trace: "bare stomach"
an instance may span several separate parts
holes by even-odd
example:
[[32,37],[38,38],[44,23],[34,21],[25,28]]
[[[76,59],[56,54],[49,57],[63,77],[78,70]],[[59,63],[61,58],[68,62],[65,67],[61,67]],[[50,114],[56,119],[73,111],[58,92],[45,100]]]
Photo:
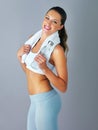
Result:
[[30,95],[35,94],[36,94],[49,91],[53,89],[50,84],[48,79],[43,75],[38,74],[31,71],[27,69],[26,72],[28,87],[28,91]]

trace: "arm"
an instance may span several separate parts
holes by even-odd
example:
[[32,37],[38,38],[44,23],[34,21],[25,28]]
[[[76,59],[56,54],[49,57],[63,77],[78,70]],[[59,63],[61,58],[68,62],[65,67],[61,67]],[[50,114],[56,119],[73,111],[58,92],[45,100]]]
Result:
[[[43,71],[45,75],[54,86],[55,87],[60,91],[63,92],[65,92],[67,88],[68,80],[67,64],[67,60],[64,53],[63,48],[59,45],[57,45],[52,54],[51,59],[54,63],[56,69],[57,75],[56,75],[47,67],[45,63],[46,61],[46,59],[40,55],[39,58],[43,60],[41,60],[39,61],[39,65],[40,67]],[[38,59],[34,59],[37,60],[38,62]],[[43,61],[43,65],[42,63]]]
[[21,62],[22,58],[22,55],[28,53],[29,53],[30,49],[30,45],[24,45],[20,48],[19,49],[17,52],[17,57],[23,70],[24,70],[24,73],[26,71],[26,67],[25,63],[23,63]]

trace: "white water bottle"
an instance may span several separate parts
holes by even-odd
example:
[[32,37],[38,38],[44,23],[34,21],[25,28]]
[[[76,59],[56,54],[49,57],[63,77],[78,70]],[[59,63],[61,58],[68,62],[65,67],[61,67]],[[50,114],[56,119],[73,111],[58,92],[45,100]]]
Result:
[[[39,53],[46,57],[47,60],[48,58],[50,50],[51,52],[52,46],[55,44],[51,41],[49,41],[47,45],[43,46]],[[35,60],[31,63],[31,67],[37,69],[38,67],[38,65],[36,61]]]
[[48,44],[43,47],[40,52],[40,54],[44,55],[47,59],[50,51],[51,51],[52,47],[54,44],[52,41],[48,41]]

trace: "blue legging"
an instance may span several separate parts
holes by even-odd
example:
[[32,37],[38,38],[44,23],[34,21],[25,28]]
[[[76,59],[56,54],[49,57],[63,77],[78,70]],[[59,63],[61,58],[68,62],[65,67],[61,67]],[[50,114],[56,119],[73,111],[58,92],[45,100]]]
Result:
[[58,116],[61,106],[61,101],[60,97],[57,92],[54,89],[48,92],[40,93],[41,94],[30,95],[31,104],[29,109],[27,123],[27,130],[58,130]]

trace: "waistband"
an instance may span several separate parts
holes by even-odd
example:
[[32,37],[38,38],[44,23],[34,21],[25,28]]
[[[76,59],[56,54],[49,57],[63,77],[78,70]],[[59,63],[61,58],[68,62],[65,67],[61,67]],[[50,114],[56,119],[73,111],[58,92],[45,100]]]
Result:
[[43,92],[38,94],[30,95],[29,95],[31,102],[33,101],[35,101],[33,102],[46,100],[53,96],[58,94],[54,89],[47,92]]

